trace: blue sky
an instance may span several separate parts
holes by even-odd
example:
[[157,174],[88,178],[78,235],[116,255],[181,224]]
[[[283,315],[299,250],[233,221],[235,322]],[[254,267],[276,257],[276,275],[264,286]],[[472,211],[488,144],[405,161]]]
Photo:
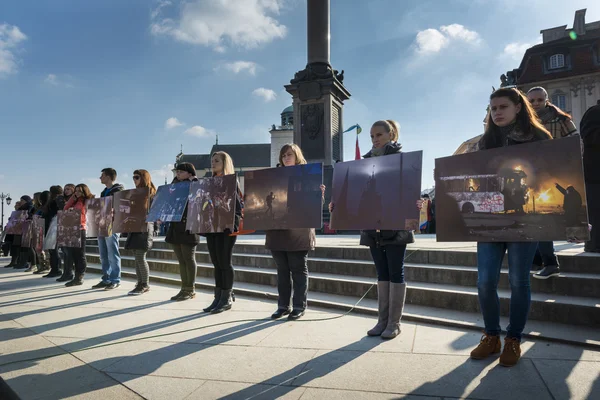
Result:
[[[110,165],[119,171],[119,181],[132,188],[131,173],[136,167],[151,170],[155,181],[162,183],[181,146],[187,154],[207,153],[218,135],[220,143],[269,143],[269,126],[279,122],[279,114],[292,100],[282,87],[306,64],[306,5],[304,0],[181,0],[161,1],[138,0],[1,0],[0,19],[0,190],[15,197],[47,189],[51,184],[87,183],[97,195],[101,189],[98,179],[100,169]],[[541,41],[540,29],[573,23],[574,11],[587,6],[587,22],[600,20],[600,5],[593,1],[442,0],[331,0],[331,61],[334,68],[345,71],[345,85],[353,95],[344,108],[344,127],[359,123],[365,129],[359,140],[363,154],[371,147],[367,129],[377,119],[399,120],[404,151],[424,149],[423,187],[431,187],[434,158],[450,155],[462,141],[481,133],[489,92],[506,70],[518,67],[525,48]],[[345,138],[345,159],[353,159],[355,136],[350,132]]]

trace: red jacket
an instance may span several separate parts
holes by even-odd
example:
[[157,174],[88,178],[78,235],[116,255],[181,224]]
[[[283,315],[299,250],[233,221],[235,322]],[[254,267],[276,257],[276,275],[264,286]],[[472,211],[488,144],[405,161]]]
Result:
[[65,211],[70,209],[71,208],[77,209],[81,211],[81,228],[84,229],[86,228],[86,206],[85,199],[83,198],[76,198],[74,194],[67,202],[64,207]]

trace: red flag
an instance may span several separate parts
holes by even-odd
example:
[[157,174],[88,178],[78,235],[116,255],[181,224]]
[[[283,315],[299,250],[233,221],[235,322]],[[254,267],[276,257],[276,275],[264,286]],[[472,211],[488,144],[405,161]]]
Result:
[[355,160],[360,160],[361,158],[361,154],[359,146],[358,133],[356,138],[355,155]]

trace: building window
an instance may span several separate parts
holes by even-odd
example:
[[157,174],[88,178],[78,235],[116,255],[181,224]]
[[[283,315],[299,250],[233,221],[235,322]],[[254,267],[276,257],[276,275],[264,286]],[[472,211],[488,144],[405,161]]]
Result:
[[550,57],[549,62],[549,69],[557,69],[564,68],[565,66],[565,59],[564,54],[555,54]]
[[562,110],[564,111],[567,110],[567,104],[566,95],[560,92],[559,92],[552,95],[552,103]]

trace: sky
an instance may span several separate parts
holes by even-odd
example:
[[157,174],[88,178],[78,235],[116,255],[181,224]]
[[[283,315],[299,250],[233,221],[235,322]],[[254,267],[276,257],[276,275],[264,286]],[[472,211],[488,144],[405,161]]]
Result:
[[[182,145],[184,154],[208,154],[218,135],[219,143],[270,143],[269,126],[280,123],[280,112],[292,102],[283,86],[306,65],[306,0],[2,0],[0,7],[0,191],[16,199],[56,184],[87,183],[97,196],[103,188],[98,179],[102,168],[113,167],[119,172],[119,182],[132,189],[132,171],[139,168],[150,170],[154,181],[163,184]],[[526,48],[541,41],[540,30],[566,24],[571,28],[575,10],[587,7],[587,22],[600,20],[600,3],[591,1],[518,0],[331,0],[331,62],[334,69],[345,70],[344,84],[353,96],[344,104],[343,126],[361,124],[360,146],[363,154],[370,150],[369,126],[378,119],[394,119],[401,124],[400,138],[404,151],[424,150],[423,188],[432,187],[434,159],[450,155],[463,141],[481,133],[491,87],[500,85],[499,75],[518,66]],[[352,132],[345,134],[344,157],[353,160],[356,135]]]

